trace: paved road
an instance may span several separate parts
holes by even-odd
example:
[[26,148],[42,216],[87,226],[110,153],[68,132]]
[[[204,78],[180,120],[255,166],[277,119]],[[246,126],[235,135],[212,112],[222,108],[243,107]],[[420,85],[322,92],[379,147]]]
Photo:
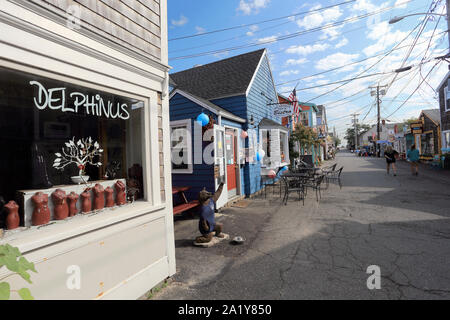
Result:
[[[340,153],[336,159],[338,166],[344,166],[342,189],[332,184],[317,204],[313,192],[309,194],[304,206],[293,198],[286,207],[282,205],[277,197],[267,200],[254,200],[248,208],[226,208],[218,218],[231,236],[242,235],[248,240],[241,246],[234,246],[226,241],[207,249],[192,247],[191,242],[196,233],[197,219],[176,220],[175,224],[176,236],[177,273],[172,284],[156,295],[153,299],[450,299],[450,178],[430,170],[416,177],[411,175],[406,163],[399,164],[398,177],[385,175],[385,161],[375,158],[360,158],[348,153]],[[368,290],[367,285],[367,268],[371,265],[379,266],[381,271],[381,289]]]

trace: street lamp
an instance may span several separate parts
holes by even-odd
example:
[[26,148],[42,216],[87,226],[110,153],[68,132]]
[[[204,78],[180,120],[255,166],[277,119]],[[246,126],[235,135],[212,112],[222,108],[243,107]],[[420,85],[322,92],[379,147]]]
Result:
[[413,13],[415,14],[411,14],[399,17],[395,17],[389,20],[389,24],[393,24],[398,22],[402,20],[406,17],[418,15],[429,15],[446,16],[446,14],[428,13]]

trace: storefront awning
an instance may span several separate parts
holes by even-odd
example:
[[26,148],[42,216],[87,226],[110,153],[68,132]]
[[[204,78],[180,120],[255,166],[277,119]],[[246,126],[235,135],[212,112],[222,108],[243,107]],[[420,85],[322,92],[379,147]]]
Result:
[[272,120],[267,118],[263,118],[260,122],[259,125],[259,129],[278,129],[282,131],[287,132],[289,131],[288,128]]

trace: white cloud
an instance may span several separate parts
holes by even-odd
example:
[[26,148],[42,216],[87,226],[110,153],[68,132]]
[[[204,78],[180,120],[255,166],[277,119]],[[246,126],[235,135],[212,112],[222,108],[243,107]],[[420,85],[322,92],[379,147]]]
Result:
[[301,58],[299,59],[288,59],[286,62],[287,65],[300,65],[305,63],[309,61],[305,58]]
[[[348,54],[339,52],[330,55],[318,61],[315,66],[317,70],[329,70],[338,67],[346,65],[353,62],[355,60],[359,57],[359,54]],[[340,69],[336,72],[350,71],[354,69],[356,67],[353,65]]]
[[258,39],[258,42],[261,43],[266,43],[275,41],[277,38],[277,36],[269,36],[267,37],[266,37]]
[[340,48],[348,44],[348,42],[349,42],[347,38],[344,37],[341,41],[338,42],[335,46],[336,50],[338,48]]
[[331,45],[324,43],[326,44],[320,44],[301,46],[303,45],[294,46],[290,46],[286,51],[286,53],[296,54],[303,55],[305,56],[315,52],[323,51],[329,48],[330,46]]
[[183,15],[181,15],[179,20],[174,20],[172,19],[171,21],[172,25],[177,26],[181,26],[185,25],[188,21],[188,19]]
[[406,0],[397,0],[395,4],[393,5],[396,6],[397,9],[403,9],[407,8],[407,5]]
[[343,26],[331,27],[327,27],[331,24],[329,24],[324,26],[329,28],[322,30],[322,36],[318,39],[324,40],[326,39],[332,41],[338,38],[338,37],[341,33],[341,30]]
[[264,8],[265,8],[270,1],[271,0],[247,0],[249,1],[244,0],[240,0],[239,7],[238,5],[237,11],[241,11],[244,15],[249,15],[252,13],[258,13],[259,9]]
[[195,29],[196,29],[198,34],[205,33],[206,31],[206,29],[198,26],[196,26]]
[[288,70],[281,72],[279,75],[283,77],[286,76],[299,74],[299,71],[297,70]]
[[246,33],[248,37],[249,36],[253,36],[255,31],[259,30],[259,29],[258,25],[253,25],[248,28],[251,30]]
[[[299,27],[303,27],[308,30],[314,28],[321,26],[321,25],[336,21],[340,17],[342,16],[343,12],[340,7],[334,7],[322,11],[316,12],[309,14],[302,19],[297,20],[297,24]],[[321,6],[319,5],[314,7],[309,11],[314,10],[321,8]]]

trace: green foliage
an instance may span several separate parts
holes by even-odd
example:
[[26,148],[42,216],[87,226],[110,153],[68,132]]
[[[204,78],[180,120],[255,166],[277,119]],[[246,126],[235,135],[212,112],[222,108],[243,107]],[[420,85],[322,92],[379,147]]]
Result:
[[333,140],[334,144],[336,147],[340,145],[341,144],[341,140],[337,137],[333,137]]
[[308,148],[314,145],[316,145],[321,142],[318,138],[318,134],[310,127],[304,126],[300,123],[297,123],[295,128],[295,132],[294,130],[291,135],[291,139],[293,139],[293,141],[298,141],[303,148]]
[[[12,246],[8,244],[0,245],[0,268],[5,267],[9,270],[19,275],[30,284],[32,283],[30,274],[27,272],[30,271],[37,272],[33,263],[29,262],[26,258],[24,258],[18,248]],[[5,282],[0,282],[0,300],[9,300],[11,291],[16,291],[10,289],[9,283]],[[20,297],[25,300],[32,300],[33,298],[28,288],[23,288],[17,291]],[[6,279],[5,278],[11,275],[9,275],[0,280]]]
[[[355,142],[355,131],[354,127],[352,127],[347,129],[346,134],[344,138],[345,139],[346,139],[349,146],[356,147],[354,146]],[[371,128],[371,126],[366,124],[357,124],[356,126],[358,137],[359,137],[366,132]]]

